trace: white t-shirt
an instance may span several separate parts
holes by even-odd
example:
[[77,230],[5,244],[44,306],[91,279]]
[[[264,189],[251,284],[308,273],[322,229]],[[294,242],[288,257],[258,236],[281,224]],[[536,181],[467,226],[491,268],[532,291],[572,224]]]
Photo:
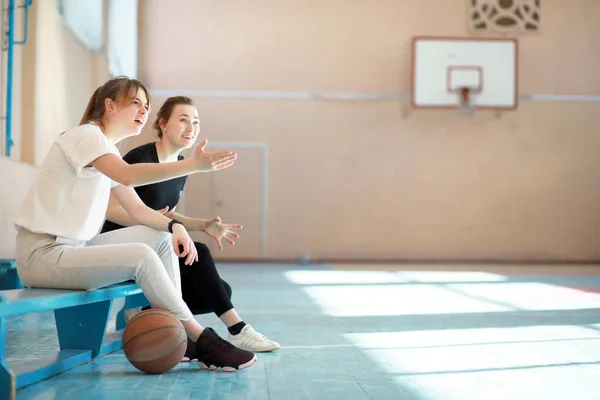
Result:
[[86,241],[94,237],[99,231],[104,221],[110,195],[110,189],[119,185],[93,167],[85,167],[100,156],[110,153],[120,156],[118,149],[109,141],[96,124],[91,123],[72,128],[64,133],[53,143],[25,200],[15,221],[15,225],[35,233],[48,234],[64,238]]

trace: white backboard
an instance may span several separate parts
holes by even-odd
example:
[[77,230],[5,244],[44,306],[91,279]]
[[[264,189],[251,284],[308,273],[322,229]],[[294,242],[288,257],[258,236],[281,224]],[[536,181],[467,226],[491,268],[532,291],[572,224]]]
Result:
[[512,39],[464,38],[427,37],[414,37],[413,41],[412,80],[412,103],[415,108],[457,108],[459,102],[458,89],[465,86],[473,89],[472,103],[474,108],[503,109],[515,109],[518,104],[517,73],[517,58],[518,48],[517,41]]

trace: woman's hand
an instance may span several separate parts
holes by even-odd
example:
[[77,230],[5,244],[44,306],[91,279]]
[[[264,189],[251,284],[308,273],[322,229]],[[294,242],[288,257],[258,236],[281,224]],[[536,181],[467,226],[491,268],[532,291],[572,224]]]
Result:
[[189,158],[193,159],[197,166],[197,170],[201,172],[206,172],[224,169],[232,165],[237,158],[237,153],[228,150],[224,150],[215,152],[206,152],[205,149],[208,141],[205,139],[195,148],[193,155]]
[[233,238],[239,238],[239,234],[238,234],[230,229],[243,229],[243,226],[238,224],[222,224],[220,217],[216,217],[212,219],[207,221],[205,226],[203,230],[206,234],[214,238],[216,241],[220,250],[223,251],[223,246],[221,240],[223,239],[232,245],[236,244]]
[[183,225],[178,223],[172,224],[172,240],[173,246],[175,253],[178,257],[186,257],[185,265],[190,265],[194,262],[198,262],[198,257],[197,250],[192,239]]

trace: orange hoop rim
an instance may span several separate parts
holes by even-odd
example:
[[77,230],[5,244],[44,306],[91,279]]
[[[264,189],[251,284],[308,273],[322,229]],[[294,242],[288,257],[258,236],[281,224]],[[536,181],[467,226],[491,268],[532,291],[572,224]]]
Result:
[[451,91],[458,95],[460,100],[461,104],[469,104],[470,99],[472,94],[477,94],[481,92],[482,91],[478,88],[471,87],[467,86],[463,86]]
[[459,90],[461,101],[464,104],[468,104],[469,102],[470,92],[471,92],[470,88],[466,87],[461,87]]

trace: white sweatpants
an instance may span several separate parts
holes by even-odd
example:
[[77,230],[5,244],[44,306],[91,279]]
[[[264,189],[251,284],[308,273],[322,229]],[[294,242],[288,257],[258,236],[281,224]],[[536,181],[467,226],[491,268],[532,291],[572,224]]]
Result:
[[16,263],[19,276],[25,287],[38,288],[91,290],[117,283],[133,280],[138,284],[153,307],[169,310],[185,321],[194,318],[181,296],[181,280],[178,260],[173,250],[171,234],[139,225],[100,234],[87,242],[76,241],[43,234],[36,234],[24,229],[18,229],[16,252]]

